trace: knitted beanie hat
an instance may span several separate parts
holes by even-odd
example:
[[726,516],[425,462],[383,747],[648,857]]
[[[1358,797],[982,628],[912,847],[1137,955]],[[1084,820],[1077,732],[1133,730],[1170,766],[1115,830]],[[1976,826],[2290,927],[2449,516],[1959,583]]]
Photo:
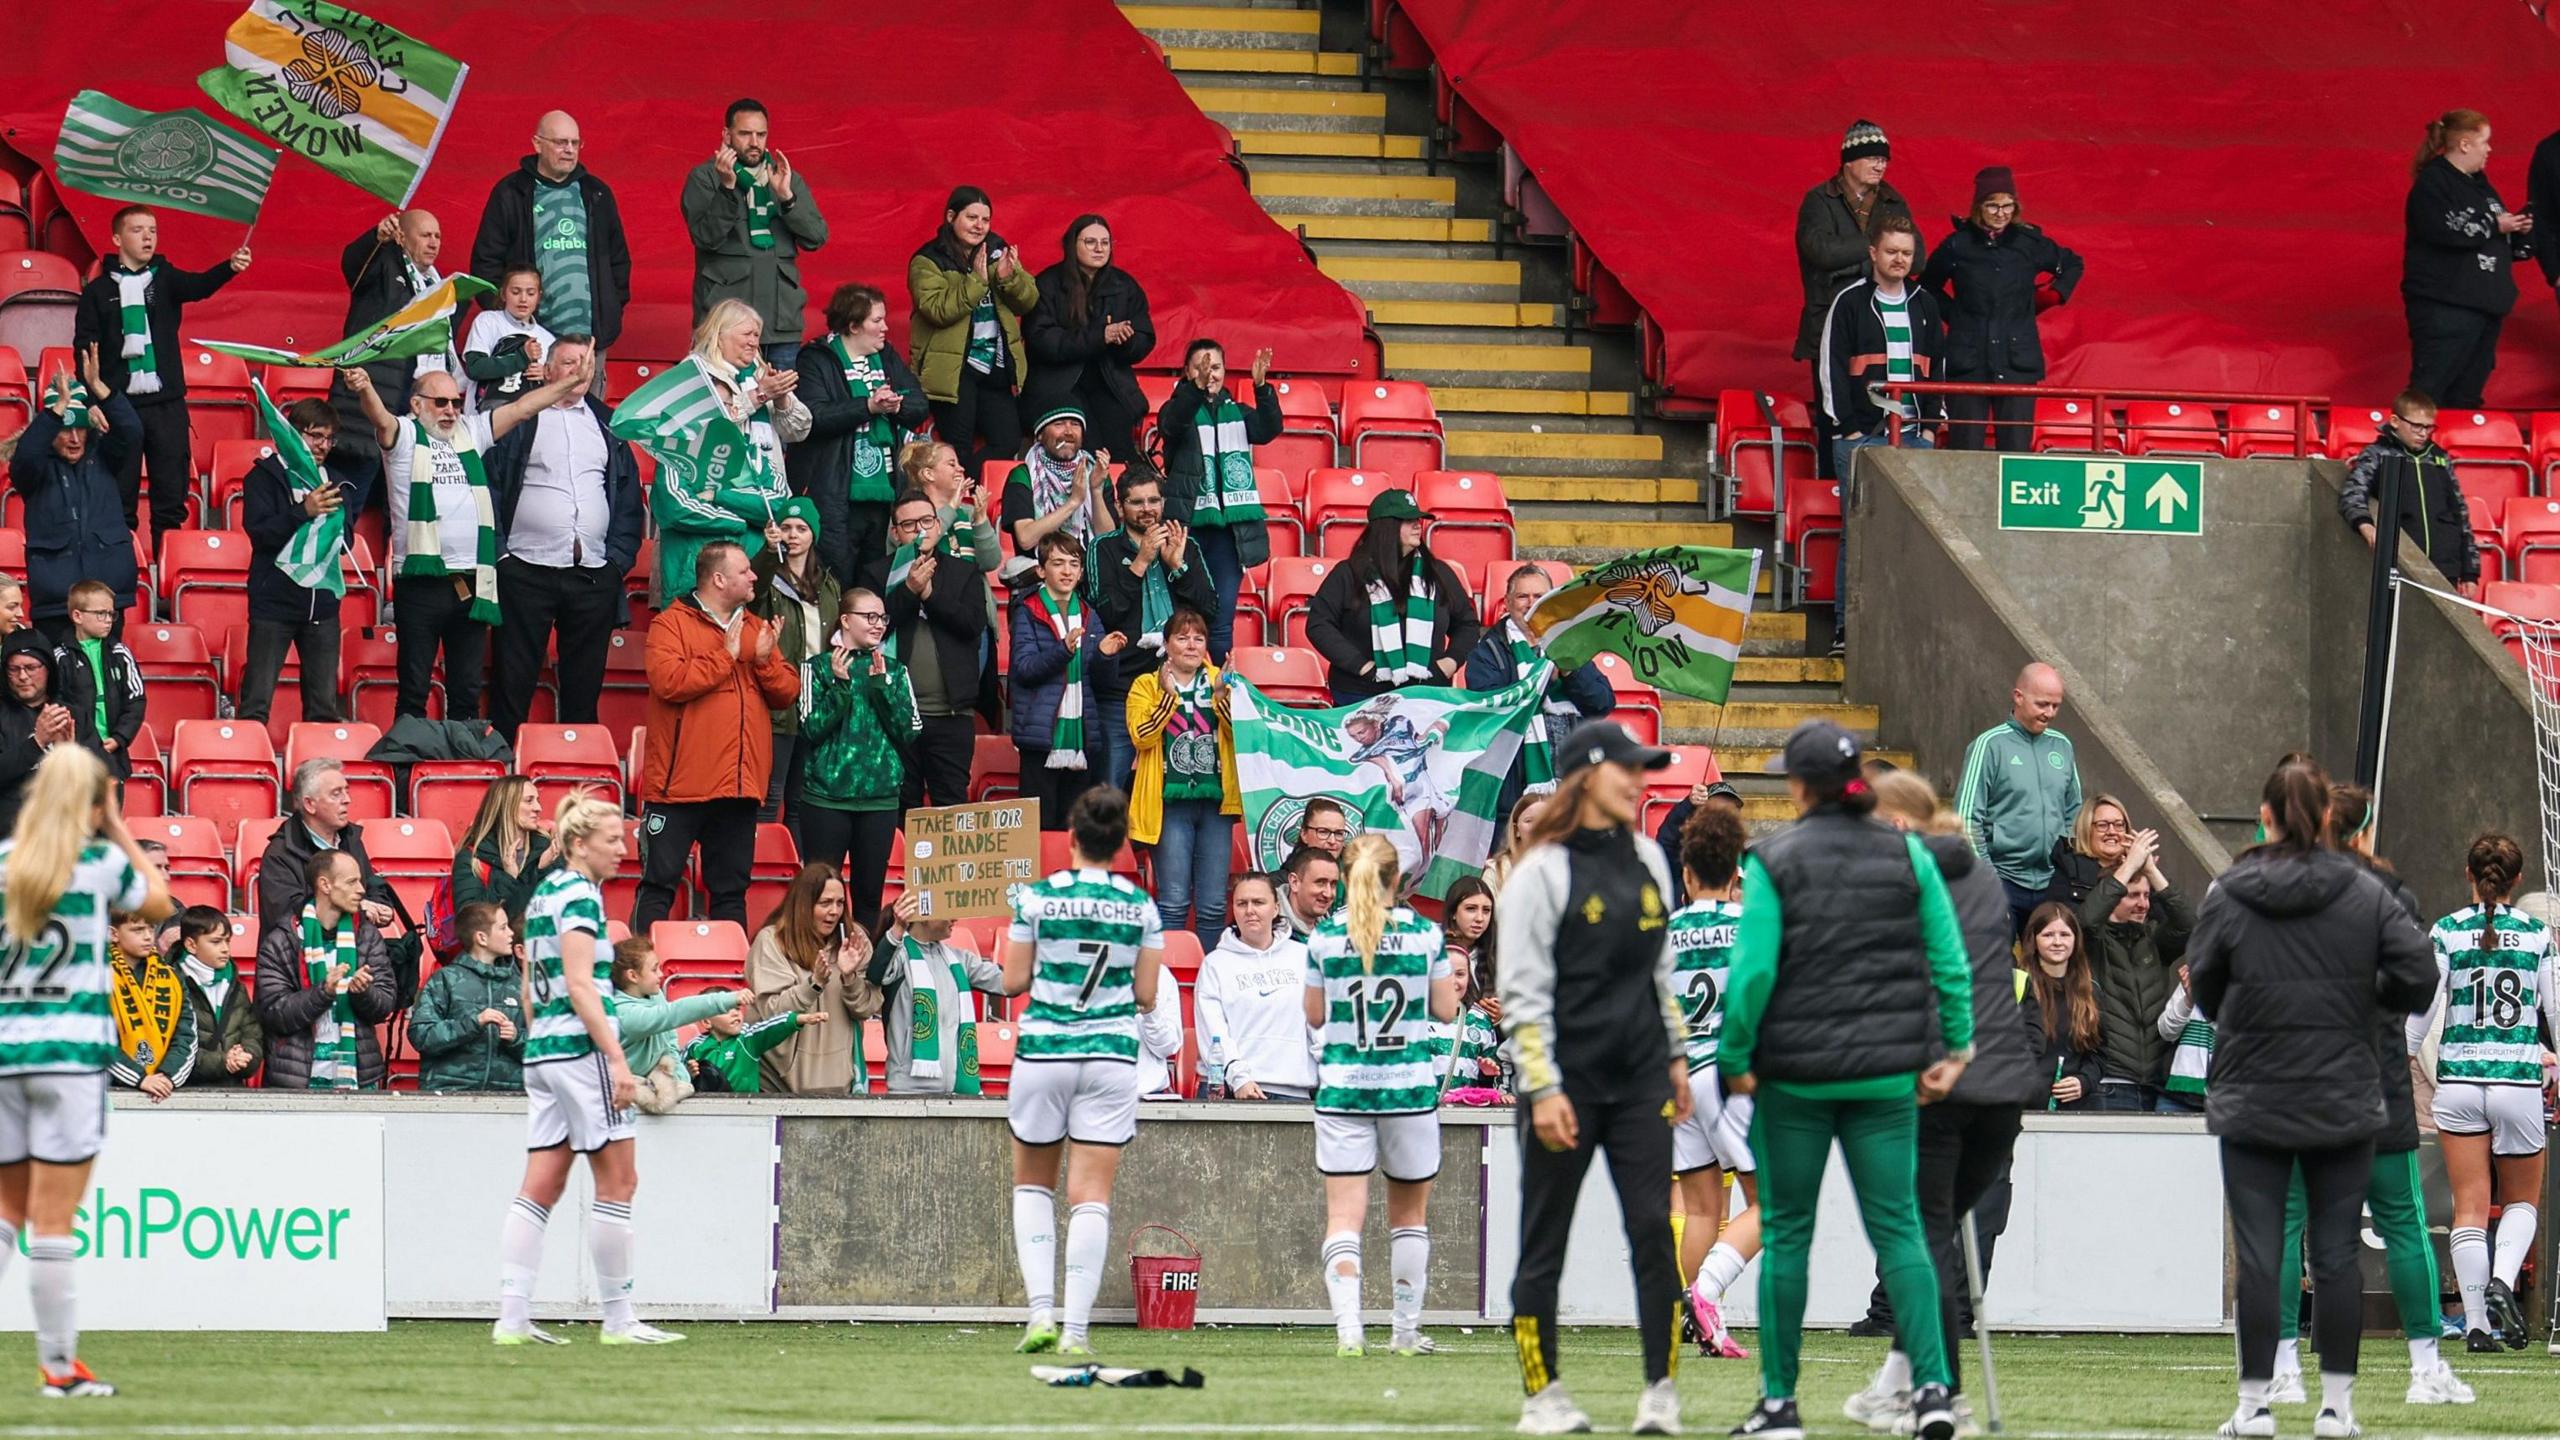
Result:
[[1990,166],[1979,170],[1974,178],[1973,203],[1978,206],[1995,194],[2009,194],[2014,200],[2018,193],[2011,168],[2006,166]]
[[1841,151],[1842,164],[1865,158],[1889,158],[1890,152],[1889,142],[1883,130],[1872,121],[1861,118],[1853,123],[1844,134]]

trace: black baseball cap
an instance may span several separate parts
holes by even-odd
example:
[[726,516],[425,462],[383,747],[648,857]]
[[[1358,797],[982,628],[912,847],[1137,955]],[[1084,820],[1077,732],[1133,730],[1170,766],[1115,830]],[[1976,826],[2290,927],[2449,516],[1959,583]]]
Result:
[[1781,760],[1786,774],[1822,789],[1833,789],[1860,777],[1860,746],[1854,736],[1840,726],[1824,720],[1809,720],[1799,725],[1788,737]]
[[1567,734],[1555,749],[1558,780],[1582,770],[1602,763],[1623,764],[1650,771],[1666,768],[1673,760],[1672,752],[1639,744],[1615,721],[1602,719],[1584,721]]
[[1737,788],[1728,782],[1720,780],[1707,784],[1706,791],[1709,798],[1728,800],[1738,805],[1742,803],[1743,797]]

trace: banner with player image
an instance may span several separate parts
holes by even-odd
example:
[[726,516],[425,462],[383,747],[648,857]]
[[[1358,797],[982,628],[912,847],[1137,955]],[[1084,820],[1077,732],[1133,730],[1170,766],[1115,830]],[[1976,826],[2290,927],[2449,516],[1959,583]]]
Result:
[[1229,673],[1231,721],[1247,831],[1258,865],[1275,871],[1287,853],[1308,799],[1330,796],[1345,805],[1352,831],[1382,833],[1396,845],[1412,891],[1437,899],[1458,879],[1479,873],[1498,835],[1498,796],[1553,675],[1544,663],[1510,687],[1489,693],[1437,687],[1412,687],[1338,709],[1312,710],[1280,706],[1240,676]]

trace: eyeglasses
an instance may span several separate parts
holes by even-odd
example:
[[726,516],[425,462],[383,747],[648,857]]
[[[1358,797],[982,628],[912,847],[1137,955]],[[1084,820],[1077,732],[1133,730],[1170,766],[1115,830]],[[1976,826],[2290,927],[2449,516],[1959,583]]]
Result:
[[885,622],[885,610],[857,610],[846,613],[850,618],[868,621]]
[[2099,820],[2092,823],[2092,831],[2100,833],[2130,833],[2130,827],[2125,821]]
[[325,444],[334,442],[334,429],[302,429],[297,432],[308,442]]
[[72,612],[77,615],[96,617],[113,617],[117,612],[111,608],[82,608]]
[[583,140],[579,138],[567,138],[536,136],[537,143],[558,148],[579,149],[583,148]]
[[2431,433],[2438,427],[2437,422],[2416,420],[2395,412],[2392,418],[2395,422],[2412,430],[2424,433]]
[[893,529],[902,532],[915,531],[929,526],[933,521],[933,517],[929,515],[910,519],[901,519],[893,522]]
[[1323,839],[1342,839],[1348,837],[1350,831],[1342,827],[1302,827],[1302,836]]
[[423,395],[418,397],[431,406],[441,409],[459,409],[462,403],[461,396],[445,396]]
[[1983,203],[1982,209],[1986,212],[2011,212],[2018,208],[2017,203],[2013,200],[2004,202],[1995,201]]

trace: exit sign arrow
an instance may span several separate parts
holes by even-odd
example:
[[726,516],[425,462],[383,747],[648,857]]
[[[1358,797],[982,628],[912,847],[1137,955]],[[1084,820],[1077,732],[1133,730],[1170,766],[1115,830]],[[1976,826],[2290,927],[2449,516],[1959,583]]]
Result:
[[2192,503],[2184,486],[2171,476],[2165,474],[2155,480],[2145,495],[2145,506],[2155,512],[2161,525],[2166,526],[2174,524],[2178,508]]
[[2197,460],[2110,455],[2006,454],[1997,459],[1998,528],[2095,536],[2112,535],[2198,536],[2207,504],[2205,465]]

